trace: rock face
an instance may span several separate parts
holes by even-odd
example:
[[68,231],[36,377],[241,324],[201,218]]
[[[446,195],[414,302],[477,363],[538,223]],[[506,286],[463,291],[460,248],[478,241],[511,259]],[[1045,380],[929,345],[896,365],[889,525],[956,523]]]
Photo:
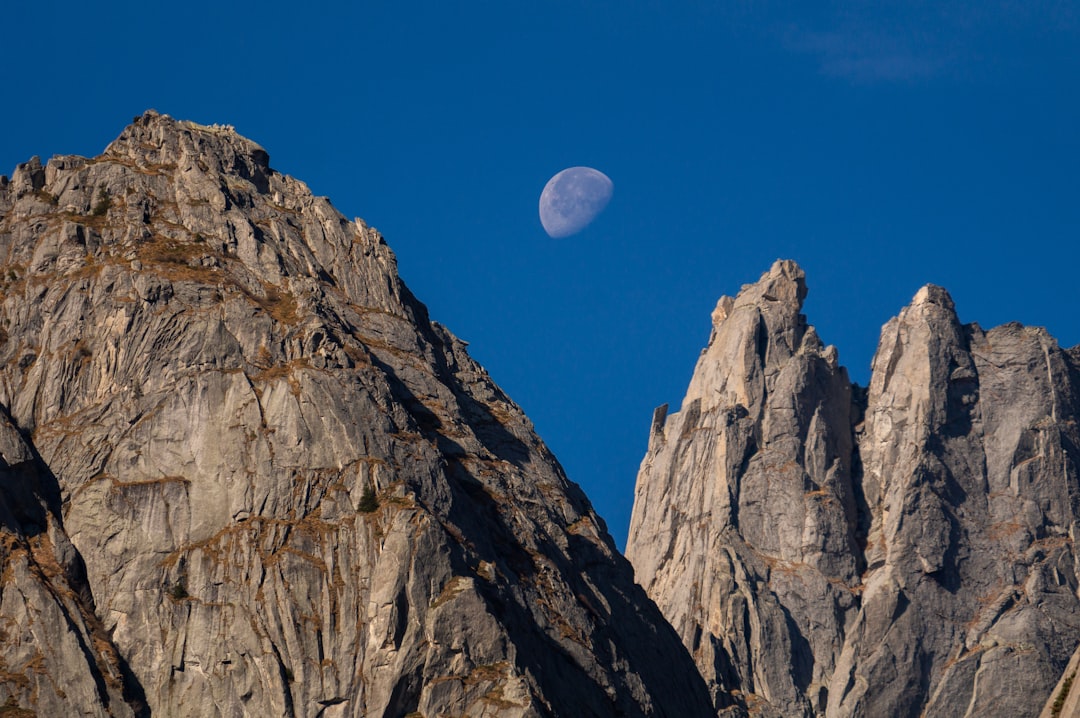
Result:
[[1062,350],[1045,331],[1011,324],[988,331],[960,323],[946,291],[929,285],[883,329],[868,391],[850,385],[832,347],[824,348],[799,311],[806,292],[803,272],[783,260],[733,299],[723,297],[714,312],[712,337],[700,359],[680,413],[658,410],[638,480],[627,553],[641,581],[691,650],[720,707],[733,690],[737,710],[777,716],[1037,716],[1080,640],[1077,562],[1073,539],[1080,503],[1080,350]]
[[1077,683],[1076,679],[1080,669],[1080,647],[1071,659],[1038,718],[1080,718],[1080,687]]
[[10,180],[0,177],[0,451],[4,464],[0,496],[0,701],[45,715],[300,716],[377,716],[708,715],[707,690],[677,636],[639,587],[589,503],[536,436],[529,422],[447,330],[432,322],[398,277],[394,256],[378,234],[358,220],[352,224],[298,181],[271,170],[266,151],[227,128],[202,126],[150,112],[138,118],[98,158],[64,157],[21,165]]

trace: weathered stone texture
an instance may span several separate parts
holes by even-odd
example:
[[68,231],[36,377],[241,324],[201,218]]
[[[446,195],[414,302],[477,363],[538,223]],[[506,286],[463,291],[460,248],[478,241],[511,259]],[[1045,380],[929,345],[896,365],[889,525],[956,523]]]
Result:
[[4,519],[5,550],[0,588],[4,699],[49,714],[208,716],[379,716],[702,715],[709,711],[706,690],[675,634],[639,587],[580,489],[569,481],[524,416],[448,331],[432,322],[398,277],[393,254],[375,230],[344,218],[302,183],[271,170],[266,151],[227,128],[195,125],[150,112],[140,117],[98,158],[64,157],[22,165],[0,188],[0,400],[12,419],[0,436],[0,449],[9,467],[2,499],[41,507],[35,524]]
[[1080,669],[1080,647],[1073,655],[1045,704],[1038,718],[1080,718],[1080,684],[1077,680]]
[[756,284],[718,303],[710,345],[702,354],[680,413],[655,419],[648,453],[639,474],[628,551],[640,581],[669,617],[713,687],[743,692],[739,704],[761,715],[896,716],[1036,716],[1080,640],[1080,607],[1073,536],[1079,509],[1080,385],[1075,352],[1062,351],[1045,331],[1011,324],[985,332],[976,325],[961,325],[946,291],[929,285],[883,330],[868,391],[850,386],[832,348],[824,349],[799,312],[805,292],[802,272],[791,262],[779,262]]

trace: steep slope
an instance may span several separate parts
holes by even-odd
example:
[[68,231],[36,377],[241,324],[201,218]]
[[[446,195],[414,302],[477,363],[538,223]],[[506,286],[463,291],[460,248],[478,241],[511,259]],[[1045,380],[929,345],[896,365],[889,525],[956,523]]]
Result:
[[[36,528],[10,523],[0,607],[17,624],[18,569],[36,535],[53,537],[36,550],[64,566],[85,563],[85,574],[67,571],[87,600],[54,599],[101,650],[78,653],[50,644],[56,632],[0,638],[0,652],[12,677],[0,687],[0,699],[55,715],[54,705],[89,714],[147,713],[175,716],[244,715],[366,716],[703,715],[709,710],[705,688],[677,637],[644,595],[584,496],[566,477],[521,412],[400,282],[392,253],[374,229],[348,221],[298,181],[271,170],[267,152],[226,127],[206,127],[147,112],[97,158],[55,157],[44,168],[34,159],[0,182],[1,325],[0,398],[42,477],[51,477],[56,495]],[[44,702],[31,673],[60,684],[69,674],[95,680],[112,664],[129,667],[112,685]],[[25,664],[33,650],[55,654]]]
[[1080,672],[1080,648],[1078,648],[1069,662],[1039,715],[1039,718],[1077,718],[1080,714],[1080,684],[1075,680]]
[[1080,639],[1080,611],[1072,537],[1077,515],[1080,400],[1075,359],[1042,330],[1009,325],[988,331],[959,323],[947,292],[929,285],[883,330],[868,395],[850,386],[832,348],[823,348],[799,311],[806,291],[802,272],[792,262],[779,262],[756,284],[718,303],[710,345],[702,354],[680,413],[657,417],[638,481],[627,553],[641,582],[673,623],[713,689],[743,692],[740,702],[759,715],[898,716],[1037,715]]
[[[72,706],[88,707],[87,715],[134,716],[145,711],[145,701],[125,661],[116,651],[94,610],[93,597],[86,582],[85,567],[61,527],[59,489],[55,477],[43,466],[5,413],[0,412],[0,566],[4,566],[0,581],[0,680],[4,685],[4,700],[0,714],[17,718],[35,715],[68,715]],[[20,711],[19,704],[32,705],[38,713]]]
[[[713,334],[697,365],[681,411],[666,417],[663,406],[654,419],[648,452],[639,475],[627,551],[639,581],[656,600],[693,653],[719,700],[729,688],[768,699],[779,715],[798,715],[824,705],[821,698],[840,653],[834,641],[858,606],[854,592],[860,569],[854,537],[856,499],[851,479],[851,394],[846,372],[837,365],[835,348],[824,348],[799,311],[806,291],[802,270],[790,262],[779,262],[756,285],[746,286],[736,299],[722,297],[713,314]],[[810,635],[800,628],[811,623],[823,629]]]

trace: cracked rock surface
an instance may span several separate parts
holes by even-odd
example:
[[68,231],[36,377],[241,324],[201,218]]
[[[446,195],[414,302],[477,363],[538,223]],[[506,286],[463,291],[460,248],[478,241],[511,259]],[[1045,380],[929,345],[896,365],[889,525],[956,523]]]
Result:
[[10,180],[0,177],[0,566],[0,703],[45,715],[296,716],[693,716],[712,712],[705,686],[678,637],[641,589],[581,490],[566,477],[525,416],[400,282],[393,254],[376,230],[346,219],[301,182],[271,170],[267,152],[227,127],[198,125],[148,111],[95,159],[66,156],[19,165]]
[[850,384],[833,347],[824,347],[800,311],[807,290],[801,268],[782,260],[735,298],[722,297],[713,315],[712,336],[698,363],[680,412],[658,409],[638,479],[627,553],[639,580],[682,636],[722,710],[768,716],[1038,716],[1080,641],[1075,532],[1080,503],[1080,350],[1063,350],[1044,330],[1012,324],[985,331],[959,322],[950,296],[942,288],[927,285],[882,331],[868,390]]

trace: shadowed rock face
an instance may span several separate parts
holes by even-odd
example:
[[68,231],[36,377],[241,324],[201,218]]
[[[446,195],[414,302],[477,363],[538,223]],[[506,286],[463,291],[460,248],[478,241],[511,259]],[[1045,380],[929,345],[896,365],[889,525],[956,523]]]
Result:
[[1038,715],[1080,639],[1076,554],[1072,542],[1077,515],[1080,401],[1076,351],[1063,351],[1045,331],[1011,324],[988,331],[960,323],[946,291],[929,285],[883,330],[868,391],[850,386],[832,347],[823,348],[799,311],[806,291],[801,269],[783,260],[733,299],[722,298],[713,316],[713,336],[700,358],[680,413],[658,412],[638,481],[627,553],[640,581],[672,622],[722,704],[725,689],[739,692],[738,705],[760,715],[884,716]]
[[19,166],[11,180],[0,180],[0,401],[8,416],[0,427],[2,575],[0,582],[0,700],[47,715],[222,715],[384,716],[707,715],[707,691],[677,636],[638,586],[582,492],[570,482],[524,416],[448,331],[434,323],[397,277],[395,258],[376,231],[345,219],[300,182],[271,170],[266,152],[228,128],[195,125],[150,112],[135,120],[99,158],[60,157]]

